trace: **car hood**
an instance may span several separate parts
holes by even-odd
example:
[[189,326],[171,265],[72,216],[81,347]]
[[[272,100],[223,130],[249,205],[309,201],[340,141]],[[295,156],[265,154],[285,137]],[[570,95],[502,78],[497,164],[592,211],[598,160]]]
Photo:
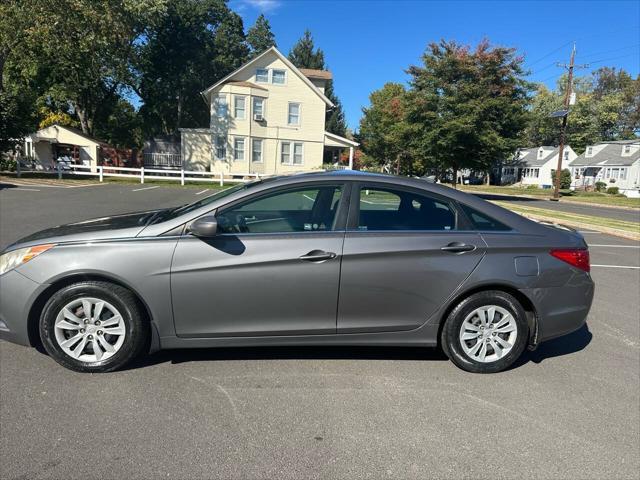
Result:
[[145,227],[148,220],[152,214],[161,210],[150,210],[152,211],[137,212],[93,219],[57,226],[34,233],[21,239],[9,246],[6,251],[46,243],[61,243],[91,241],[136,237]]

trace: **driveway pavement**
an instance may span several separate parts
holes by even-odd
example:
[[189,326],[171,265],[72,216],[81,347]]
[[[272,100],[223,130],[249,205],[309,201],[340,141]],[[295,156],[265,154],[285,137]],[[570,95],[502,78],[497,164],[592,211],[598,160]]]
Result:
[[[541,345],[537,351],[527,353],[514,369],[495,375],[473,375],[458,370],[435,350],[407,348],[252,348],[162,352],[140,361],[127,371],[89,376],[65,370],[37,350],[0,342],[0,478],[222,478],[226,479],[377,478],[593,478],[638,479],[640,458],[640,244],[585,231],[591,249],[596,296],[587,327],[571,335]],[[37,192],[8,189],[0,191],[0,246],[4,246],[25,234],[51,225],[114,213],[179,204],[202,197],[201,189],[159,188],[140,190],[135,185],[109,185],[74,189],[43,189]]]

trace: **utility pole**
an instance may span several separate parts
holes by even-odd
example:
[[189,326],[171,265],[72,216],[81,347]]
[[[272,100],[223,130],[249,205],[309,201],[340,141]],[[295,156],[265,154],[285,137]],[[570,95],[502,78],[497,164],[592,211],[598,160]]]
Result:
[[575,61],[576,47],[574,42],[569,65],[563,64],[559,64],[557,65],[567,69],[568,71],[567,85],[563,105],[564,110],[560,112],[556,112],[556,114],[562,114],[562,120],[559,143],[557,169],[556,168],[554,194],[552,200],[558,201],[560,198],[560,191],[559,193],[562,170],[562,165],[564,153],[564,147],[566,130],[568,119],[569,108],[572,91],[574,68],[586,68],[588,65],[575,66]]

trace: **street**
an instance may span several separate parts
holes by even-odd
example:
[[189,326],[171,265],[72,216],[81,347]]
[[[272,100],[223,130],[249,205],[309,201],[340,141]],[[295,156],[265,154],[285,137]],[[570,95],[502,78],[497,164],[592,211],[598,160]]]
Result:
[[[526,352],[514,368],[500,374],[480,375],[461,372],[436,349],[343,347],[251,348],[164,351],[138,361],[132,368],[111,374],[91,375],[67,371],[38,350],[0,342],[0,478],[268,478],[289,479],[312,478],[598,478],[637,479],[640,465],[640,249],[639,243],[586,230],[596,288],[595,300],[586,326],[575,333],[540,345],[535,352]],[[68,188],[29,186],[0,189],[0,248],[44,227],[118,213],[176,205],[197,200],[213,193],[202,187],[179,188],[121,183]],[[638,212],[608,209],[614,215]]]

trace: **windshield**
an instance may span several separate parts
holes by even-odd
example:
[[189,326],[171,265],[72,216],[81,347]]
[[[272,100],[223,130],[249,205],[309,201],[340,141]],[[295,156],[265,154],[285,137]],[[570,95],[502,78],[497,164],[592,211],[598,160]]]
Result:
[[169,220],[198,209],[220,199],[228,196],[236,192],[249,189],[262,183],[262,180],[257,180],[246,183],[242,183],[215,193],[207,197],[193,203],[184,205],[177,207],[159,211],[155,213],[149,218],[147,220],[146,224],[149,225]]

